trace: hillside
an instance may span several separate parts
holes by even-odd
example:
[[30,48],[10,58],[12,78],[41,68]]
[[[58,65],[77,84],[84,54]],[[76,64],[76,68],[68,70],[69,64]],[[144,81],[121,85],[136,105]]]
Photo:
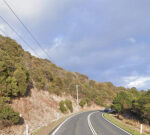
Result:
[[[103,106],[110,104],[113,98],[122,88],[114,86],[111,82],[107,82],[99,83],[93,80],[89,80],[87,76],[79,73],[73,72],[69,72],[57,66],[50,61],[46,59],[42,59],[32,56],[29,52],[25,52],[20,45],[19,45],[13,40],[7,37],[0,36],[0,128],[5,128],[3,127],[9,126],[20,123],[20,117],[18,112],[15,112],[18,109],[15,107],[15,111],[12,109],[11,105],[15,100],[19,100],[23,98],[24,99],[30,97],[34,96],[33,93],[35,94],[39,91],[47,92],[50,95],[55,95],[59,97],[71,97],[76,98],[76,84],[80,85],[79,88],[79,101],[84,100],[88,106],[95,104]],[[31,90],[32,90],[32,96],[31,95]],[[33,92],[34,91],[33,90],[37,90]]]
[[1,89],[7,85],[6,82],[13,82],[14,76],[16,80],[22,78],[22,82],[19,82],[23,85],[17,88],[18,89],[11,90],[10,91],[8,87],[6,90],[2,90],[1,96],[10,97],[24,96],[28,91],[31,87],[35,87],[39,89],[40,90],[46,90],[50,92],[50,93],[54,93],[61,96],[63,94],[68,94],[74,97],[76,96],[75,91],[75,84],[79,84],[80,86],[80,98],[88,98],[89,100],[94,102],[98,104],[103,104],[105,100],[106,101],[110,101],[118,91],[118,88],[114,86],[111,82],[101,83],[96,83],[98,82],[92,80],[88,80],[88,76],[78,73],[72,72],[68,72],[52,63],[48,60],[44,59],[40,59],[33,56],[32,57],[30,53],[24,51],[14,40],[0,36],[0,50],[1,78]]

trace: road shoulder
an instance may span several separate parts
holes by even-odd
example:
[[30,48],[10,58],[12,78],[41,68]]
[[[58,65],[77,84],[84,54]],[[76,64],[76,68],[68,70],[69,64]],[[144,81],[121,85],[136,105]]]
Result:
[[[126,132],[131,135],[140,135],[139,131],[135,129],[131,126],[125,123],[124,123],[111,115],[111,114],[104,113],[103,115],[104,119],[105,119],[114,125],[120,128]],[[145,134],[145,133],[142,135],[147,135],[149,134]]]

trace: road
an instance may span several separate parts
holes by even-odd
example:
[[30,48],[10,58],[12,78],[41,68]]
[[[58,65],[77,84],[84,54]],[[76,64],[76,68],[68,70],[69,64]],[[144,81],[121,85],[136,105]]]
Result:
[[73,116],[65,121],[57,128],[54,131],[51,135],[128,135],[130,134],[126,132],[115,126],[104,119],[102,115],[103,113],[100,111],[88,111],[90,112],[86,112],[78,114],[74,116]]

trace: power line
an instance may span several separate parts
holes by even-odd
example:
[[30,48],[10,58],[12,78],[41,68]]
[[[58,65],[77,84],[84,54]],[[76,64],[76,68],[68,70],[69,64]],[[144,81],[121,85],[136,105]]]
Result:
[[39,57],[41,57],[37,54],[36,53],[32,47],[26,42],[27,41],[23,39],[22,36],[20,36],[14,28],[1,16],[0,15],[1,20],[8,25],[9,28],[22,40],[34,53]]
[[50,58],[46,51],[42,48],[40,43],[39,42],[32,33],[22,21],[17,15],[13,9],[11,7],[6,0],[3,0],[3,1],[11,11],[18,20],[26,30],[30,35],[32,38],[40,48],[47,56],[49,58],[50,60]]
[[0,28],[1,33],[5,35],[3,36],[9,36],[5,33],[7,32],[5,32]]

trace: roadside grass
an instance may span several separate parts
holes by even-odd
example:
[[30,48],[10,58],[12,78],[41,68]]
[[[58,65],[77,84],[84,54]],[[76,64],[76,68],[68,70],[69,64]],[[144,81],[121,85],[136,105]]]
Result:
[[[135,127],[124,123],[120,120],[119,120],[110,114],[104,113],[104,118],[105,118],[114,124],[128,132],[132,134],[133,135],[140,135],[140,134],[139,130],[135,128]],[[148,135],[148,134],[144,132],[142,135]]]

